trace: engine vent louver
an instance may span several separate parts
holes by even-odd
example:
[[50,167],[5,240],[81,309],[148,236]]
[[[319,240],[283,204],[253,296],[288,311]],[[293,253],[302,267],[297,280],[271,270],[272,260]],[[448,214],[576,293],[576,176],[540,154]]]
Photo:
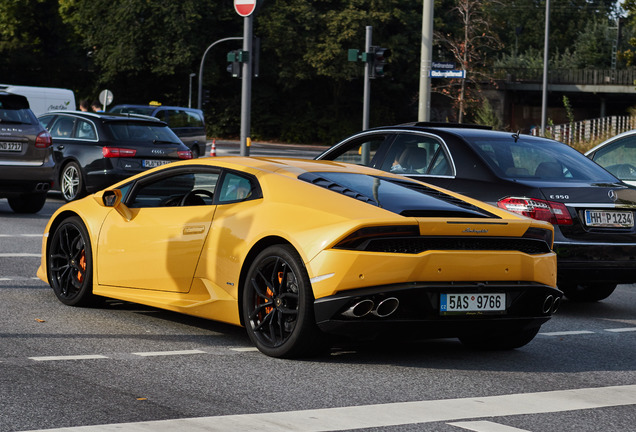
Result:
[[379,206],[379,203],[375,200],[365,195],[337,183],[315,173],[308,172],[300,175],[299,179],[338,193],[345,195],[375,206]]

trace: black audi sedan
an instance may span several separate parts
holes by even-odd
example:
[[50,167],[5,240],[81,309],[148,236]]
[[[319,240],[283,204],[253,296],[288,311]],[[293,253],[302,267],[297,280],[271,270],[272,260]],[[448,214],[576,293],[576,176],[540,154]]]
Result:
[[51,134],[55,161],[58,167],[57,185],[67,203],[88,193],[92,193],[147,169],[179,160],[192,158],[191,152],[165,123],[149,116],[69,111],[53,111],[38,117],[39,121]]
[[554,248],[558,262],[558,286],[569,299],[577,301],[597,301],[610,296],[618,283],[636,283],[636,229],[634,225],[634,213],[636,209],[636,191],[573,148],[553,140],[508,132],[494,131],[487,127],[426,123],[411,123],[402,125],[370,129],[356,134],[335,145],[315,158],[356,163],[396,173],[448,189],[532,218],[551,222],[555,228]]

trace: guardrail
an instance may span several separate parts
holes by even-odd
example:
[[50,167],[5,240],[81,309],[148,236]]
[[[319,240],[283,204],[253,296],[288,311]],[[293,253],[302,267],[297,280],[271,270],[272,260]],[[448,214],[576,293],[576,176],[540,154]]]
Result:
[[[571,146],[583,143],[587,143],[601,141],[631,129],[636,129],[636,117],[630,116],[612,116],[573,122],[565,124],[546,126],[546,136],[555,140],[563,142]],[[540,128],[533,128],[531,134],[537,136],[540,134]]]
[[[636,69],[612,70],[614,69],[554,69],[548,71],[548,83],[553,84],[606,85],[635,85],[636,79]],[[493,68],[493,75],[495,79],[504,81],[508,83],[521,82],[542,82],[543,78],[543,69],[535,68]]]

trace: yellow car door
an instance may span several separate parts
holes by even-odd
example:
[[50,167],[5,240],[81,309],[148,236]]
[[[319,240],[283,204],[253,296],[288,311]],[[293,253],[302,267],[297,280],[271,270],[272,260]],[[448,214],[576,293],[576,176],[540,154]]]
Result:
[[126,201],[130,211],[130,219],[115,211],[110,212],[105,219],[99,237],[96,258],[97,279],[99,285],[176,292],[188,292],[202,249],[213,219],[216,206],[212,204],[218,172],[182,173],[176,172],[132,189],[132,197]]

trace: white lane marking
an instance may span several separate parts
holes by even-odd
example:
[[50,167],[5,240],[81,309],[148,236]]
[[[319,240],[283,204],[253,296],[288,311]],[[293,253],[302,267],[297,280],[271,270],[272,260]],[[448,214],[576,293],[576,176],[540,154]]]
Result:
[[476,432],[530,432],[526,430],[500,424],[488,421],[474,421],[470,422],[460,422],[448,423],[449,425],[454,426]]
[[17,257],[41,257],[41,254],[37,253],[0,253],[0,257],[6,257],[10,258]]
[[200,354],[204,354],[208,352],[199,350],[184,350],[168,351],[146,352],[135,352],[131,354],[144,357],[155,356],[170,356],[179,355]]
[[606,331],[613,332],[632,332],[636,331],[636,327],[631,327],[633,328],[620,328],[606,329]]
[[478,432],[529,432],[528,430],[524,429],[515,428],[511,426],[508,426],[497,423],[491,422],[484,420],[479,421],[469,422],[462,422],[448,423],[449,425]]
[[518,415],[549,413],[618,406],[636,405],[636,385],[627,385],[596,388],[589,388],[458,399],[432,400],[296,411],[205,417],[92,426],[72,427],[45,430],[49,432],[75,431],[92,432],[113,432],[122,430],[140,432],[172,432],[176,430],[264,432],[319,432],[395,426],[399,425],[454,421],[458,420]]
[[99,359],[108,359],[108,357],[103,355],[96,355],[90,354],[92,355],[79,355],[57,356],[52,356],[32,357],[28,358],[35,361],[51,361],[72,360],[76,360]]
[[594,332],[592,331],[582,330],[580,331],[571,331],[551,332],[545,332],[539,333],[539,334],[547,336],[558,336],[575,335],[590,334],[594,334]]
[[257,351],[259,350],[255,347],[241,347],[237,348],[230,348],[230,350],[238,352],[250,352]]

